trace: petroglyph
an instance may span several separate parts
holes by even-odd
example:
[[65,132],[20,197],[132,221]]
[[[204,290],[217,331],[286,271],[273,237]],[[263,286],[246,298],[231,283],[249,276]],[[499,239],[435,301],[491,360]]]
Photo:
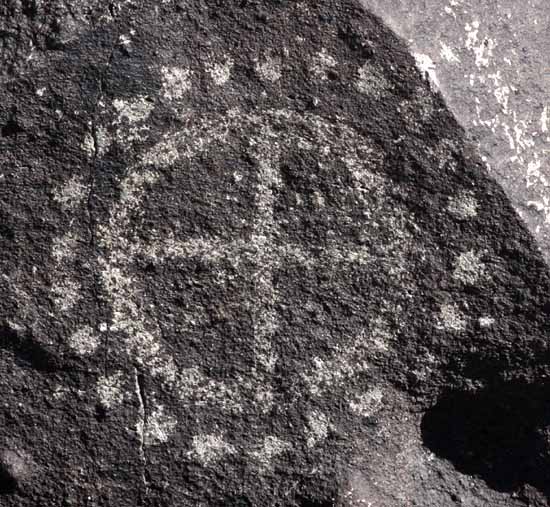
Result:
[[189,455],[201,463],[206,466],[215,461],[216,461],[229,454],[233,454],[235,450],[233,446],[225,441],[222,436],[209,434],[210,435],[198,435],[193,438],[192,449],[189,453]]
[[357,399],[350,401],[350,407],[352,411],[364,417],[372,416],[381,408],[384,394],[380,388],[377,387],[357,397]]
[[467,321],[465,316],[458,308],[455,304],[445,304],[441,306],[440,315],[438,321],[437,327],[450,330],[459,332],[464,330],[467,324]]
[[[1,343],[10,413],[5,411],[6,428],[27,442],[35,436],[43,478],[35,489],[14,492],[15,497],[47,490],[71,503],[229,505],[320,505],[336,503],[349,472],[374,470],[381,463],[396,471],[400,458],[393,436],[411,431],[410,481],[419,479],[413,465],[423,442],[418,424],[424,410],[448,390],[464,391],[517,374],[537,378],[530,343],[542,350],[543,319],[533,319],[522,300],[544,309],[546,290],[528,286],[515,259],[529,265],[537,284],[543,271],[499,189],[491,185],[443,103],[415,69],[413,58],[391,34],[384,31],[353,2],[236,2],[226,9],[215,9],[213,2],[164,2],[154,6],[135,2],[114,26],[97,26],[69,51],[44,51],[46,62],[34,81],[5,91],[21,106],[12,122],[8,108],[2,141],[11,147],[2,176],[8,190],[2,197],[0,238],[7,251]],[[446,505],[444,477],[461,485],[459,472],[436,457],[425,465],[436,473],[437,505]],[[440,57],[453,64],[465,55],[442,45]],[[511,95],[502,90],[499,101],[511,110]],[[389,483],[379,491],[406,491]],[[67,442],[50,439],[62,430]],[[425,504],[419,495],[408,502]]]
[[99,344],[99,337],[95,334],[93,329],[88,326],[86,326],[73,333],[69,339],[69,346],[78,353],[84,355],[91,354],[95,352]]
[[453,271],[453,276],[467,284],[473,285],[477,283],[481,277],[485,276],[486,272],[483,262],[481,260],[481,254],[473,251],[469,251],[460,254],[457,258],[454,273]]
[[[398,277],[412,296],[415,287],[408,274],[407,257],[423,248],[415,237],[418,227],[404,209],[386,199],[390,183],[381,171],[385,157],[374,144],[341,119],[328,120],[311,113],[299,113],[286,109],[268,109],[257,113],[232,108],[224,115],[198,114],[188,110],[186,123],[176,130],[166,131],[160,140],[142,152],[121,181],[119,199],[112,204],[107,223],[99,223],[95,232],[100,249],[101,283],[112,308],[112,321],[105,326],[105,336],[116,335],[141,374],[148,374],[179,399],[184,408],[212,406],[228,413],[242,414],[252,402],[259,414],[268,413],[273,403],[271,376],[285,358],[280,357],[274,342],[279,328],[281,294],[273,276],[288,265],[311,271],[321,268],[333,272],[360,267],[379,269]],[[157,310],[142,311],[140,282],[132,268],[141,258],[159,265],[183,261],[207,263],[224,286],[246,265],[256,302],[242,302],[252,321],[254,367],[245,375],[223,381],[211,379],[201,363],[183,368],[175,363],[163,338],[159,321],[150,315]],[[253,195],[254,217],[248,221],[249,235],[226,238],[205,234],[182,238],[175,229],[161,233],[149,229],[146,241],[133,224],[144,219],[143,201],[163,179],[163,170],[181,171],[187,162],[206,153],[222,152],[226,143],[243,143],[255,169],[247,177],[256,179]],[[322,245],[312,246],[289,238],[276,215],[278,196],[287,189],[282,171],[286,152],[298,149],[305,155],[314,154],[320,167],[338,167],[351,176],[350,194],[363,208],[362,227],[357,244],[328,235]],[[391,353],[391,338],[379,325],[373,325],[370,331],[335,348],[329,357],[311,357],[309,368],[301,374],[313,397],[368,371],[371,354]],[[148,120],[156,104],[150,98],[140,97],[112,100],[116,116],[111,125],[98,125],[96,129],[117,129],[116,142],[120,144],[148,138]],[[143,412],[136,423],[144,447],[165,443],[178,424],[163,406],[154,406],[155,391],[147,391],[147,416]],[[176,102],[192,87],[193,71],[176,67],[161,67],[163,98]],[[378,96],[392,89],[379,70],[366,64],[357,70],[360,80],[356,84],[359,92]],[[192,453],[205,466],[225,451],[238,452],[212,436],[196,440]],[[121,399],[119,373],[99,379],[98,392],[101,405],[113,410]],[[452,305],[446,305],[435,319],[435,327],[463,331],[466,320]],[[96,333],[75,332],[69,344],[82,354],[91,354],[99,344]],[[380,398],[377,389],[350,403],[351,411],[361,417],[375,410]],[[225,64],[206,64],[206,71],[219,87],[228,82],[233,61],[228,57]],[[457,260],[456,278],[474,283],[482,268],[475,268],[467,254]],[[325,436],[326,417],[318,414],[303,435],[309,447]],[[70,181],[59,193],[58,201],[67,206],[83,193],[83,184]],[[272,82],[280,78],[276,61],[266,58],[255,68],[262,78]],[[70,242],[54,247],[68,288],[77,283],[61,265],[70,257]],[[450,206],[450,211],[464,219],[474,215],[475,205],[465,197]],[[322,51],[312,71],[320,78],[337,63]],[[315,207],[325,210],[331,195],[315,190]],[[271,442],[259,461],[277,455]],[[345,215],[339,216],[340,223],[353,222]],[[237,184],[245,176],[235,172]],[[82,148],[87,152],[92,148],[84,141]],[[69,308],[70,302],[60,302],[61,308]],[[105,148],[96,153],[103,157]],[[303,205],[300,196],[295,203]],[[72,290],[77,298],[77,285]]]
[[[123,340],[130,359],[178,396],[185,407],[211,405],[235,413],[242,413],[246,402],[252,398],[262,414],[273,404],[269,378],[281,359],[272,345],[279,319],[277,307],[281,297],[274,281],[274,273],[289,263],[310,270],[323,266],[330,270],[347,269],[347,265],[374,266],[397,274],[406,271],[405,255],[415,248],[413,220],[404,212],[384,201],[386,179],[378,172],[384,159],[373,144],[341,120],[328,121],[313,114],[301,114],[284,109],[250,113],[235,109],[222,116],[195,115],[188,125],[164,134],[163,139],[142,153],[139,161],[128,169],[127,175],[120,183],[120,198],[112,205],[108,223],[98,224],[96,234],[102,253],[97,259],[101,268],[102,287],[108,296],[113,312],[105,334],[115,334]],[[220,382],[209,378],[200,364],[183,370],[175,364],[162,339],[162,331],[157,322],[142,312],[137,279],[130,269],[139,258],[148,258],[157,263],[173,262],[178,259],[198,259],[220,269],[227,264],[237,270],[242,265],[252,266],[251,279],[258,304],[250,307],[256,366],[249,377]],[[173,230],[158,236],[151,230],[145,242],[139,238],[132,224],[142,213],[142,201],[162,177],[161,169],[180,166],[207,151],[218,150],[231,138],[236,141],[235,132],[240,132],[255,167],[254,215],[249,236],[229,240],[208,236],[179,239]],[[343,164],[352,176],[354,185],[350,190],[377,229],[366,231],[360,244],[350,244],[328,237],[323,247],[311,249],[300,243],[283,241],[275,214],[277,196],[285,186],[280,167],[285,153],[297,147],[305,153],[314,153],[321,165]],[[327,359],[312,358],[312,372],[304,374],[313,395],[369,368],[359,340]],[[131,99],[114,99],[113,105],[117,115],[112,126],[118,128],[117,143],[124,143],[137,139],[136,131],[121,131],[121,124],[140,125],[139,138],[145,140],[148,132],[147,120],[155,104],[141,95]],[[138,422],[145,446],[163,443],[178,424],[162,408],[149,406],[150,416]],[[177,101],[191,86],[191,70],[162,66],[163,97]],[[121,380],[117,374],[100,380],[98,390],[102,405],[111,408],[122,399],[118,389]],[[98,345],[97,334],[76,332],[69,343],[83,354],[92,353]],[[83,194],[83,184],[70,182],[59,193],[59,201],[67,205]],[[231,63],[229,58],[225,67],[207,67],[218,86],[228,80]],[[270,59],[256,69],[270,82],[279,78]],[[56,246],[56,259],[70,259],[70,244],[64,241],[64,253]],[[212,459],[212,452],[194,450],[200,461],[206,464]],[[336,63],[321,52],[323,68],[332,68]],[[318,428],[306,438],[308,445],[322,437]],[[197,448],[223,449],[211,439],[210,445],[196,444]],[[381,242],[368,237],[382,230],[386,240]],[[317,192],[318,205],[323,206],[327,197]],[[376,94],[381,85],[378,81],[371,84]],[[65,284],[78,283],[68,275]],[[373,203],[370,195],[381,196]],[[83,150],[91,149],[85,141]],[[164,423],[159,422],[162,417],[169,417]],[[155,399],[152,391],[148,400]],[[265,451],[264,456],[276,454]]]

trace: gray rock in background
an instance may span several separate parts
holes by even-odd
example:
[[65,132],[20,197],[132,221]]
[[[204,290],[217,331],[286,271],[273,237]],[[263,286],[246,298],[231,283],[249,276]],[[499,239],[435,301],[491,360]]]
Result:
[[517,211],[537,240],[546,260],[550,260],[550,62],[548,56],[550,49],[550,4],[545,0],[496,0],[488,1],[466,0],[361,0],[363,4],[377,14],[402,37],[407,40],[420,68],[427,72],[433,85],[441,91],[450,109],[477,143],[491,175],[501,184]]

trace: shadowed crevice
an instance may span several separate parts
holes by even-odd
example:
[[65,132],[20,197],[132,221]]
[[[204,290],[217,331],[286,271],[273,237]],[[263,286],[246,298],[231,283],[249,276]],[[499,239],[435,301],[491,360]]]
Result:
[[0,468],[0,495],[8,494],[12,494],[17,488],[17,484],[15,480],[5,471]]
[[438,456],[448,460],[462,473],[479,476],[493,489],[504,492],[513,492],[530,484],[550,498],[550,385],[530,385],[519,381],[494,386],[474,393],[458,392],[448,392],[424,415],[421,428],[424,444]]

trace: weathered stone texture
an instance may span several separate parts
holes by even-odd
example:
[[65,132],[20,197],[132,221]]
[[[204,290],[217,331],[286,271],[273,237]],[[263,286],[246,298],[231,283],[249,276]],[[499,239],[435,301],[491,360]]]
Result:
[[0,504],[8,506],[353,506],[528,505],[548,493],[549,462],[545,384],[548,373],[548,270],[530,236],[438,94],[433,91],[400,40],[355,1],[190,1],[182,2],[41,3],[4,1],[0,18],[16,39],[4,43],[0,119],[0,238],[2,278],[0,308]]

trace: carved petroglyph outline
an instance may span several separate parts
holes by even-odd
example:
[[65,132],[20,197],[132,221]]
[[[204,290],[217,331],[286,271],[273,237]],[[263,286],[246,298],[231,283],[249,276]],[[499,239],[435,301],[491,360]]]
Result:
[[[198,369],[193,368],[178,372],[172,360],[166,356],[157,337],[145,330],[148,326],[132,303],[131,280],[123,274],[124,265],[131,264],[134,257],[140,255],[162,262],[169,258],[200,257],[214,262],[224,257],[244,257],[262,267],[256,274],[257,297],[264,303],[253,313],[255,344],[258,361],[266,371],[272,371],[277,361],[269,339],[277,327],[275,305],[277,293],[272,280],[274,268],[288,259],[310,266],[318,260],[298,245],[280,245],[275,242],[276,229],[274,215],[275,190],[281,186],[281,178],[277,169],[280,150],[299,141],[302,148],[310,150],[324,142],[325,152],[321,156],[328,160],[331,156],[330,141],[336,129],[344,131],[343,136],[352,140],[364,157],[375,150],[343,122],[331,128],[315,115],[306,115],[306,120],[289,111],[268,111],[261,115],[249,115],[234,109],[221,121],[202,120],[200,130],[181,129],[174,133],[168,133],[161,142],[152,147],[132,169],[122,184],[121,199],[113,206],[109,226],[99,226],[98,241],[110,253],[108,258],[101,259],[103,283],[109,294],[119,294],[111,300],[115,317],[111,330],[124,331],[127,338],[126,345],[140,364],[148,367],[152,375],[160,377],[162,381],[177,386],[184,402],[186,397],[201,393],[203,397],[233,410],[240,411],[238,389],[247,388],[246,383],[236,382],[234,386],[222,385],[203,376]],[[257,132],[248,141],[260,175],[255,197],[257,213],[254,222],[254,235],[247,240],[237,239],[231,242],[203,238],[180,242],[171,237],[154,239],[146,246],[128,239],[123,232],[128,228],[129,210],[139,203],[141,194],[154,183],[159,174],[155,168],[171,166],[182,159],[190,159],[213,143],[224,142],[230,130]],[[368,169],[368,165],[381,163],[372,157],[359,160],[357,153],[346,153],[342,160],[357,182],[365,190],[384,185],[383,178]],[[320,253],[330,264],[379,262],[370,253],[368,247],[350,249],[335,243]],[[316,138],[313,143],[306,139],[284,139],[266,124],[269,117],[277,121],[284,120],[308,123]],[[353,374],[346,362],[355,358],[354,351],[345,351],[341,358],[336,358],[335,380]],[[305,376],[314,395],[322,389],[318,385],[326,381],[319,370],[311,376]],[[396,275],[405,268],[399,263],[400,255],[396,250],[390,267]],[[269,409],[270,395],[263,387],[255,396]],[[323,370],[319,360],[313,363]],[[192,138],[201,139],[195,146]]]
[[[221,118],[204,115],[200,121],[164,135],[163,140],[142,154],[139,162],[128,168],[128,173],[120,185],[120,200],[112,206],[108,224],[98,225],[97,234],[99,245],[105,254],[99,257],[103,287],[110,296],[114,319],[107,331],[117,333],[124,338],[127,349],[138,366],[178,391],[183,404],[217,404],[222,410],[241,411],[240,390],[258,388],[250,379],[237,378],[232,384],[218,382],[205,376],[197,367],[178,369],[162,345],[161,328],[141,314],[136,299],[132,277],[125,269],[139,255],[163,262],[170,258],[200,257],[212,263],[224,258],[244,256],[267,268],[257,272],[257,296],[267,303],[254,314],[255,347],[259,363],[267,372],[272,371],[278,359],[272,350],[269,338],[277,329],[275,306],[277,295],[272,276],[277,264],[289,259],[310,267],[323,255],[328,263],[336,265],[380,262],[380,258],[372,255],[368,248],[350,248],[334,242],[315,257],[298,245],[279,245],[274,240],[274,191],[282,185],[277,163],[281,151],[291,145],[303,150],[321,149],[317,154],[321,164],[337,160],[343,163],[354,179],[357,199],[362,201],[363,195],[380,190],[385,183],[383,177],[369,169],[369,165],[380,165],[380,157],[368,140],[360,135],[341,118],[327,120],[312,114],[300,114],[287,110],[270,110],[252,114],[234,108]],[[256,132],[247,140],[261,177],[256,196],[255,234],[247,240],[239,239],[229,242],[214,238],[200,238],[181,242],[174,237],[154,238],[147,246],[127,235],[131,212],[135,219],[144,192],[151,188],[160,176],[160,171],[192,157],[214,145],[224,143],[232,131]],[[344,350],[329,362],[313,357],[315,369],[312,373],[304,373],[304,380],[310,384],[311,394],[315,396],[326,381],[339,382],[368,367],[367,361],[359,361],[364,350],[364,337],[358,337],[352,344],[352,350]],[[392,232],[394,240],[385,246],[386,268],[396,277],[406,271],[400,250],[406,244],[411,248],[412,238],[403,228],[404,221],[415,227],[409,217],[401,216],[397,210],[383,226]],[[161,406],[157,412],[157,430],[148,432],[147,446],[161,442],[176,424],[174,417],[164,415]],[[146,120],[150,112],[149,107],[143,118],[136,118],[128,130],[128,141],[146,139],[148,127],[139,123]],[[268,409],[273,398],[268,388],[256,392],[256,399]],[[354,148],[343,153],[333,153],[334,138],[341,142],[345,137]],[[309,135],[289,136],[292,123],[305,126]],[[112,124],[117,127],[116,142],[123,142],[124,133],[120,117]],[[387,340],[379,347],[379,337],[374,337],[371,345],[384,354],[389,349]],[[164,84],[165,98],[178,101],[182,94],[172,94]],[[272,127],[278,123],[286,124],[286,128],[275,132]],[[147,432],[143,413],[140,422],[143,436]],[[120,100],[114,107],[119,112],[126,109]],[[354,371],[349,366],[350,360],[362,366]],[[149,405],[155,406],[154,394],[150,393]],[[323,197],[318,195],[318,206],[324,206]],[[131,137],[137,130],[146,137]],[[368,219],[376,218],[376,209]],[[328,380],[324,374],[328,368],[330,373]],[[163,439],[155,439],[155,435],[162,435]]]

